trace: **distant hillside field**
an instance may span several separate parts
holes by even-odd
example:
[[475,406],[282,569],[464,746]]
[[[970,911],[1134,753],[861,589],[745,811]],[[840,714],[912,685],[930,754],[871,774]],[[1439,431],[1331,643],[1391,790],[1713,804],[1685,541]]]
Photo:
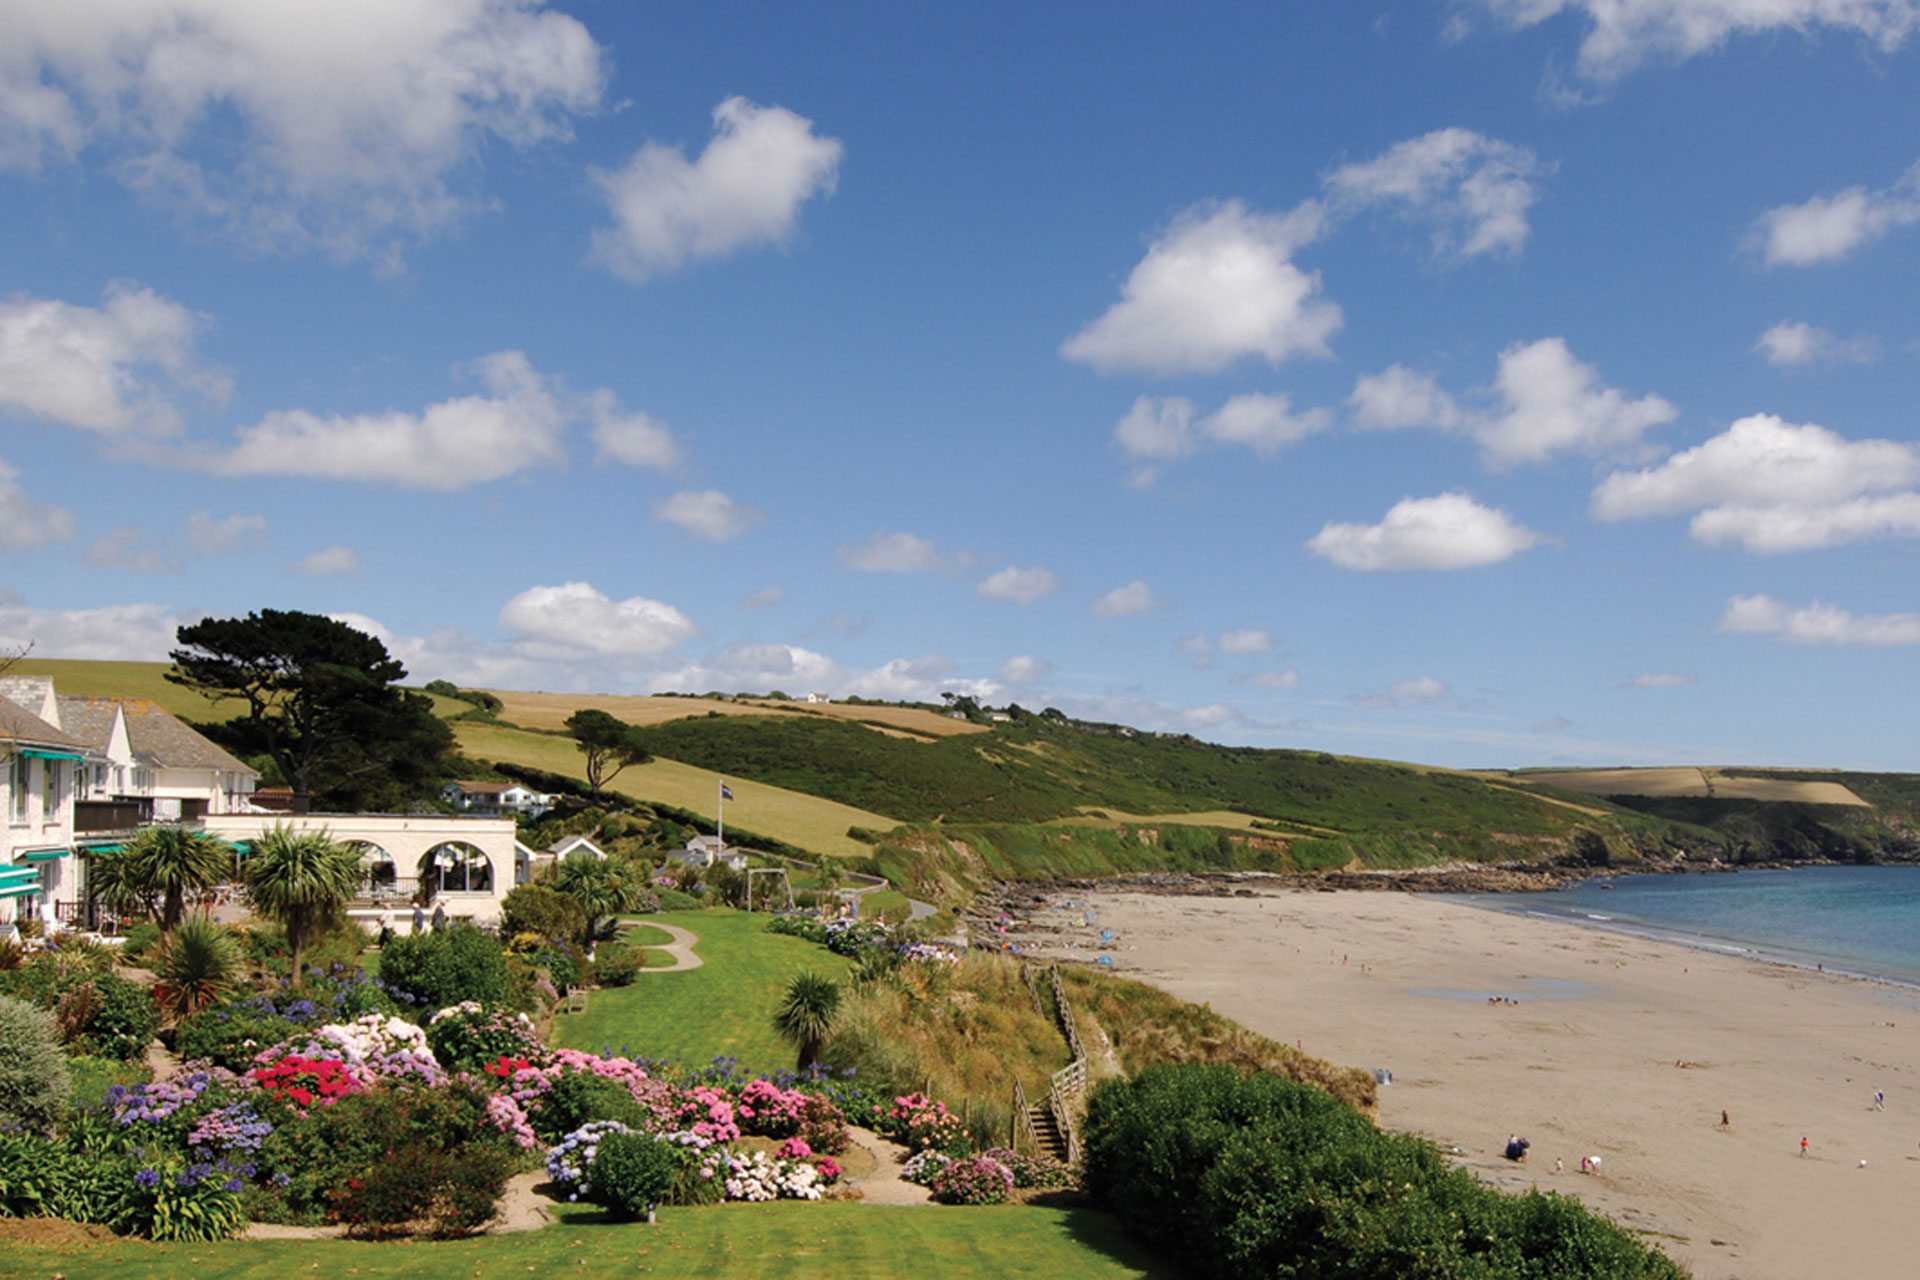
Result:
[[1516,782],[1542,785],[1593,795],[1627,795],[1661,797],[1705,797],[1825,805],[1868,806],[1868,802],[1839,781],[1776,776],[1766,771],[1732,773],[1715,768],[1688,767],[1602,769],[1558,771],[1532,771],[1511,775]]
[[[736,798],[725,807],[728,819],[742,828],[777,838],[799,847],[833,856],[864,857],[872,851],[846,834],[852,826],[883,831],[899,825],[897,818],[758,782],[730,773],[725,776]],[[569,738],[476,721],[458,721],[453,724],[461,753],[475,758],[517,764],[584,781],[583,755]],[[659,757],[648,764],[624,769],[607,787],[640,800],[666,804],[711,818],[715,812],[721,773]]]
[[747,717],[764,716],[815,716],[866,724],[883,730],[902,730],[913,737],[934,738],[986,731],[986,727],[920,708],[746,699],[564,693],[485,690],[503,701],[499,719],[526,728],[560,730],[569,716],[580,709],[600,709],[631,725],[647,726],[714,715]]

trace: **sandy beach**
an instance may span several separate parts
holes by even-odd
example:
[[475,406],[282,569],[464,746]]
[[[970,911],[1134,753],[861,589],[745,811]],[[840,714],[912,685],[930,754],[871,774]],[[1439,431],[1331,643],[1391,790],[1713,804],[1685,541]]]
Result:
[[[1920,993],[1404,893],[1275,892],[1255,897],[1204,898],[1097,892],[1090,897],[1091,928],[1078,928],[1082,910],[1065,911],[1085,945],[1054,952],[1082,960],[1109,954],[1115,967],[1333,1061],[1392,1071],[1393,1085],[1381,1089],[1380,1123],[1429,1137],[1481,1176],[1505,1188],[1539,1187],[1574,1194],[1654,1240],[1701,1278],[1905,1280],[1920,1269]],[[1525,1165],[1505,1161],[1501,1148],[1515,1132],[1532,1140]],[[1602,1157],[1598,1175],[1582,1175],[1581,1158]]]

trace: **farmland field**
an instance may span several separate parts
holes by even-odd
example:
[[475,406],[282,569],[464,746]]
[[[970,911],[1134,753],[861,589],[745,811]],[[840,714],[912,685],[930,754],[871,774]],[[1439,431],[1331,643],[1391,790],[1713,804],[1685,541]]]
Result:
[[1658,797],[1701,797],[1864,807],[1868,804],[1843,783],[1770,777],[1758,772],[1731,776],[1715,768],[1683,767],[1606,769],[1529,772],[1512,776],[1514,780],[1594,795],[1640,795]]
[[[864,857],[872,850],[845,834],[853,826],[885,831],[900,824],[895,818],[791,790],[730,776],[727,781],[737,798],[727,806],[727,816],[742,829],[776,838],[806,849],[835,856]],[[453,725],[461,752],[487,761],[508,762],[584,780],[583,757],[570,738],[466,720]],[[720,774],[667,759],[657,758],[648,764],[625,769],[608,785],[610,789],[646,802],[653,801],[705,814],[714,813]]]
[[932,711],[911,707],[851,705],[836,703],[811,704],[760,699],[735,699],[487,690],[502,700],[501,720],[531,729],[560,730],[568,716],[581,709],[600,709],[631,725],[648,726],[717,714],[727,716],[818,716],[858,723],[865,722],[881,731],[906,731],[901,736],[925,738],[985,732],[984,726],[956,720]]

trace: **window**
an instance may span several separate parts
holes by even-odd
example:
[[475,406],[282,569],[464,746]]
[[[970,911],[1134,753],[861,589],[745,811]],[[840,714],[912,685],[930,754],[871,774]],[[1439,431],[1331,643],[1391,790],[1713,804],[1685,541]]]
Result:
[[13,760],[10,776],[11,803],[12,817],[15,822],[25,822],[27,815],[29,768],[29,762],[24,756],[16,754]]
[[42,799],[43,821],[54,821],[59,817],[62,806],[63,794],[63,772],[59,763],[51,760],[42,761],[43,780],[42,787]]

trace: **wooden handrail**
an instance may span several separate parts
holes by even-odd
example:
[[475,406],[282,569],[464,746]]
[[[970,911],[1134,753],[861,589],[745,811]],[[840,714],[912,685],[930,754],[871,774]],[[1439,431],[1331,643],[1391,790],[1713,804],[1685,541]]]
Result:
[[1008,1144],[1015,1150],[1019,1150],[1019,1139],[1024,1136],[1027,1143],[1027,1149],[1034,1154],[1044,1154],[1037,1129],[1034,1125],[1029,1104],[1018,1077],[1013,1080],[1014,1121]]

